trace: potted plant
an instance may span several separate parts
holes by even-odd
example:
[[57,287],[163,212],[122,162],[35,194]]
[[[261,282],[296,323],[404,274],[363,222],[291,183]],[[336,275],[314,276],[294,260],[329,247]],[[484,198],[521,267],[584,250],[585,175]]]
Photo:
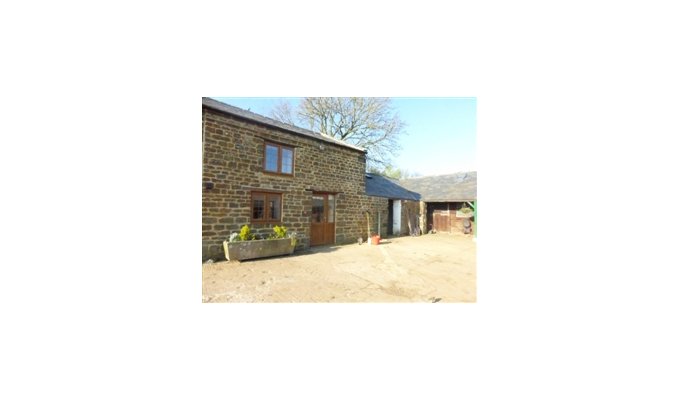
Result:
[[295,233],[289,234],[284,226],[275,226],[272,233],[265,239],[256,239],[252,233],[248,225],[244,225],[241,229],[239,233],[232,233],[229,238],[223,242],[226,260],[242,260],[283,255],[293,253],[295,246],[297,242]]
[[367,218],[367,233],[368,231],[367,244],[370,245],[378,245],[380,240],[380,238],[379,234],[376,234],[371,231],[370,212],[366,211],[365,211]]

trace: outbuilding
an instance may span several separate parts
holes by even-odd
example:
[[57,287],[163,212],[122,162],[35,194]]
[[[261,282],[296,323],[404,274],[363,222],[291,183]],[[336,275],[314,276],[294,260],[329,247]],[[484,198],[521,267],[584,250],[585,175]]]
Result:
[[409,205],[412,204],[417,205],[420,199],[420,195],[406,189],[399,185],[398,181],[379,174],[366,173],[366,194],[371,197],[379,199],[387,199],[387,209],[383,211],[382,215],[379,214],[373,217],[381,220],[380,236],[399,236],[403,234],[418,234],[414,231],[418,224],[419,214],[409,212],[414,208]]
[[455,230],[463,230],[464,219],[457,216],[455,212],[464,207],[476,209],[477,187],[477,175],[475,171],[444,175],[432,176],[400,180],[399,184],[409,190],[420,194],[420,205],[419,210],[421,215],[420,224],[424,233],[433,231],[438,232],[451,232]]

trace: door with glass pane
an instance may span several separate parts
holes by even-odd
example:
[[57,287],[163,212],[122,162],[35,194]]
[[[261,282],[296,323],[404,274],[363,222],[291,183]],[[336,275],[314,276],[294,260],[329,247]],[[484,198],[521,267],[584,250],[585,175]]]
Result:
[[312,197],[311,230],[310,240],[312,246],[327,244],[333,244],[335,241],[335,200],[333,194],[314,193]]

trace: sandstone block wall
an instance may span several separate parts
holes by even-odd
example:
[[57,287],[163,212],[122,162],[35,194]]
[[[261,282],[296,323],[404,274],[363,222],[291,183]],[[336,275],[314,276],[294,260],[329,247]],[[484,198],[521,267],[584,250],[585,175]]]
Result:
[[[386,233],[388,199],[365,196],[365,154],[360,151],[287,132],[283,130],[254,122],[203,106],[202,117],[203,152],[202,223],[202,257],[224,260],[222,243],[233,232],[239,232],[242,225],[248,224],[255,234],[266,236],[271,233],[274,223],[252,223],[251,218],[251,191],[273,191],[282,193],[282,209],[281,224],[298,234],[298,248],[309,247],[312,199],[312,192],[327,192],[336,193],[335,235],[337,244],[356,242],[359,236],[366,240],[366,210],[374,214],[380,209],[383,217],[381,222]],[[264,146],[266,141],[294,147],[294,176],[286,176],[267,173],[263,171]],[[372,216],[372,223],[377,230],[377,220]]]
[[[372,234],[378,234],[382,237],[387,237],[389,202],[387,198],[368,196],[367,201],[364,208],[370,211],[370,225]],[[366,214],[364,213],[361,225],[361,236],[365,242],[368,239],[367,232],[368,227]],[[380,226],[378,229],[378,211],[380,214]],[[356,237],[355,240],[357,240],[359,236]]]

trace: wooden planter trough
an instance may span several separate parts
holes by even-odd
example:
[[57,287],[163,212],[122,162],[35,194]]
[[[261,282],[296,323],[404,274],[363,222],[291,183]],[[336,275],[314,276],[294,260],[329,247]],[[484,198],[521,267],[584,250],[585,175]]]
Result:
[[282,239],[260,240],[230,242],[224,241],[223,243],[225,254],[227,260],[243,260],[292,254],[295,247],[295,238],[284,238]]

